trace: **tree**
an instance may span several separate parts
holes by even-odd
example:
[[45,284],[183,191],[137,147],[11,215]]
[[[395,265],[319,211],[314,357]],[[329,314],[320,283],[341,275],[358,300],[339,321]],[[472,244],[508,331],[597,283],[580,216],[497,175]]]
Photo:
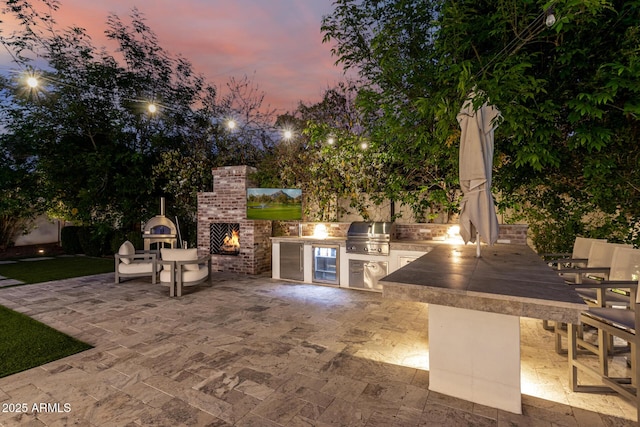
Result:
[[[182,237],[194,244],[196,235],[197,192],[211,190],[211,167],[232,164],[257,165],[274,144],[274,130],[271,124],[273,112],[262,105],[264,96],[248,77],[229,80],[227,95],[220,97],[216,88],[195,72],[185,58],[172,56],[162,48],[140,12],[134,8],[126,21],[113,14],[107,18],[106,36],[118,46],[114,53],[94,47],[84,29],[75,27],[65,30],[58,29],[54,17],[60,3],[55,0],[11,0],[1,12],[22,25],[19,30],[6,35],[0,33],[0,41],[25,73],[45,83],[38,88],[24,91],[24,74],[2,82],[4,101],[0,105],[0,114],[7,124],[2,147],[11,157],[20,154],[8,142],[21,137],[22,149],[33,162],[26,176],[39,177],[46,186],[47,199],[56,209],[56,215],[85,224],[96,225],[99,232],[106,233],[115,225],[127,230],[139,229],[138,224],[157,212],[157,201],[160,196],[167,197],[167,215],[180,217]],[[232,118],[240,125],[232,132],[226,128],[224,121]],[[36,57],[43,70],[36,73],[32,65]],[[6,187],[14,186],[13,181],[6,179]],[[7,208],[7,215],[16,215]]]
[[[212,191],[212,167],[231,165],[257,166],[274,145],[271,121],[273,112],[268,108],[263,110],[264,93],[246,76],[240,79],[231,78],[227,85],[228,93],[224,96],[218,97],[216,92],[211,91],[210,98],[204,104],[206,108],[185,132],[186,138],[182,146],[161,152],[159,161],[154,165],[151,177],[155,187],[170,197],[173,214],[180,218],[180,227],[183,238],[192,246],[197,242],[197,192]],[[232,120],[235,126],[231,129],[228,125]]]
[[301,188],[303,193],[306,218],[326,221],[337,220],[341,213],[337,204],[338,199],[346,199],[351,201],[351,207],[363,216],[368,217],[366,193],[376,194],[378,190],[377,183],[372,177],[376,174],[376,154],[364,149],[362,144],[368,141],[353,102],[354,86],[347,82],[325,90],[322,101],[311,105],[300,103],[295,113],[280,116],[276,124],[280,127],[295,130],[291,138],[283,140],[274,147],[273,155],[267,157],[261,165],[262,176],[278,177],[275,185]]
[[[500,194],[501,206],[517,209],[531,225],[537,248],[565,248],[576,234],[585,233],[622,239],[630,222],[639,216],[638,154],[633,145],[638,133],[640,12],[638,1],[573,0],[549,2],[493,1],[337,0],[334,14],[324,19],[323,26],[326,41],[333,41],[336,60],[347,68],[357,70],[363,82],[357,100],[366,118],[372,146],[383,145],[388,157],[390,191],[400,198],[405,190],[415,195],[437,189],[443,193],[437,199],[452,203],[450,190],[457,187],[457,141],[459,137],[456,115],[468,93],[475,88],[487,95],[478,104],[488,99],[500,109],[504,118],[496,132],[496,158],[494,162],[494,187]],[[546,18],[553,11],[556,23],[547,27]]]
[[[42,175],[49,198],[66,218],[88,224],[102,224],[107,228],[117,225],[128,228],[149,217],[160,195],[170,187],[152,179],[152,168],[164,159],[177,163],[176,156],[210,172],[213,160],[211,117],[218,111],[216,89],[193,71],[191,64],[184,58],[172,56],[161,48],[155,35],[137,10],[133,9],[128,24],[113,14],[107,20],[107,37],[117,43],[118,60],[105,49],[95,48],[83,28],[57,29],[53,14],[60,4],[54,0],[42,0],[44,14],[38,10],[39,3],[21,0],[8,2],[3,12],[21,23],[21,29],[0,38],[1,42],[21,68],[44,83],[36,89],[24,91],[24,75],[16,75],[14,79],[3,81],[4,102],[0,103],[0,114],[5,125],[6,141],[21,137],[33,163],[32,172]],[[179,203],[169,200],[169,206],[177,206],[194,214],[197,207],[192,199],[186,205],[181,193]],[[34,58],[47,63],[37,74],[32,65]],[[204,179],[194,179],[201,191],[210,187]],[[146,109],[151,102],[159,109],[154,114]],[[16,148],[4,143],[3,148],[10,151]]]
[[[497,6],[490,2],[472,3],[447,3],[442,14],[443,28],[465,22],[467,31],[449,32],[443,44],[446,50],[456,52],[457,62],[450,61],[452,68],[465,69],[466,87],[475,84],[487,91],[492,101],[498,104],[505,118],[497,132],[497,149],[500,153],[495,183],[509,201],[520,204],[533,231],[535,245],[543,250],[569,246],[576,234],[587,234],[617,240],[625,239],[629,222],[638,215],[638,158],[632,142],[638,134],[638,80],[640,69],[637,65],[640,42],[640,13],[638,2],[598,1],[569,1],[553,3],[556,23],[550,27],[545,23],[549,4],[512,2]],[[490,18],[484,21],[477,19],[478,8]],[[496,44],[504,48],[496,52]]]
[[28,156],[21,155],[22,140],[16,136],[6,135],[0,135],[0,178],[0,185],[3,195],[0,199],[0,249],[4,249],[13,244],[16,236],[22,232],[28,231],[31,221],[38,215],[45,212],[48,206],[45,196],[43,177],[33,169],[33,159]]
[[[418,219],[429,220],[435,211],[442,210],[452,213],[455,209],[457,159],[451,148],[452,137],[449,106],[442,102],[451,97],[450,92],[444,99],[434,92],[441,78],[436,62],[429,59],[437,56],[433,39],[439,2],[427,1],[365,1],[360,2],[350,1],[338,1],[333,15],[324,19],[322,29],[325,34],[325,40],[334,42],[333,52],[346,70],[356,70],[360,76],[358,96],[356,100],[369,141],[368,153],[375,153],[378,166],[373,176],[379,184],[377,189],[385,198],[409,205]],[[444,112],[449,112],[445,120],[439,117]]]
[[218,123],[220,131],[215,139],[213,148],[218,166],[233,164],[240,165],[257,166],[261,161],[264,155],[272,150],[277,140],[277,128],[273,127],[275,110],[264,104],[265,93],[246,75],[239,79],[232,77],[227,84],[227,93],[221,97],[217,111]]

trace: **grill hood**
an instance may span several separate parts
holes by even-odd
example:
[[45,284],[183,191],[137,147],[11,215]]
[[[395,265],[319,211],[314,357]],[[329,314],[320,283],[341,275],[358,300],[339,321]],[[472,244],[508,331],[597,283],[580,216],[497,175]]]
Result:
[[384,240],[388,241],[390,240],[394,240],[396,236],[395,223],[391,222],[354,222],[351,223],[347,233],[347,238],[350,239]]

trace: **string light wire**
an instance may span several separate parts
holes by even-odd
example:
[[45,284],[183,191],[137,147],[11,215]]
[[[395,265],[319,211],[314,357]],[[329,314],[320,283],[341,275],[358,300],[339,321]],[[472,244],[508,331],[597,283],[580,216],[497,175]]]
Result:
[[[547,26],[545,23],[549,8],[539,14],[537,17],[514,38],[508,43],[495,55],[491,59],[474,77],[476,78],[485,73],[490,66],[500,59],[502,59],[512,55],[533,38],[542,32]],[[523,38],[522,36],[531,29],[535,31],[528,36]],[[541,26],[536,28],[536,24]]]

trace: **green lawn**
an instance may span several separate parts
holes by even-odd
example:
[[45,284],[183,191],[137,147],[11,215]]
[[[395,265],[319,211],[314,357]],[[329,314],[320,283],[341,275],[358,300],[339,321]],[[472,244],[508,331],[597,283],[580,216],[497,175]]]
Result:
[[28,284],[43,282],[110,272],[114,272],[114,261],[110,258],[99,258],[79,256],[71,257],[57,257],[52,259],[48,259],[35,261],[20,261],[10,264],[0,264],[0,276],[4,276],[12,279],[16,279],[24,282]]
[[247,219],[259,220],[262,219],[271,220],[275,219],[282,220],[296,220],[301,218],[301,205],[283,204],[270,204],[265,208],[261,208],[259,204],[248,204],[247,215]]
[[93,347],[47,326],[27,316],[4,307],[0,306],[0,348],[0,378],[23,371],[91,348]]
[[[0,305],[0,364],[0,378],[19,372],[92,348],[91,346],[73,338],[27,316]],[[28,284],[103,273],[114,271],[114,259],[76,256],[77,257],[58,257],[49,260],[27,261],[20,261],[10,264],[0,264],[0,275],[10,278],[20,280]]]

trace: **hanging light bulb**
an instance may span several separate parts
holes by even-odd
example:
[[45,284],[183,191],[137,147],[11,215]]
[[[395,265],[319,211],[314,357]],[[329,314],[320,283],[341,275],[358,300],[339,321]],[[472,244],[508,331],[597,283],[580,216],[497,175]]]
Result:
[[550,28],[551,27],[555,24],[556,20],[554,13],[552,8],[551,8],[547,10],[546,13],[545,25]]

